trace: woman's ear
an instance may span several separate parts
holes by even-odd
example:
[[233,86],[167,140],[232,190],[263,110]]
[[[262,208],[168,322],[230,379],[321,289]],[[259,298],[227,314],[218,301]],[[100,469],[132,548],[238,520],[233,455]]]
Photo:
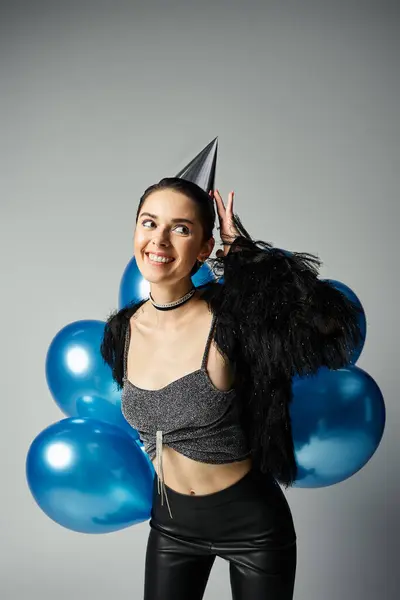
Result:
[[206,260],[211,254],[215,245],[215,238],[212,236],[205,244],[203,247],[202,252],[197,256],[198,260],[202,262],[202,263],[206,261]]

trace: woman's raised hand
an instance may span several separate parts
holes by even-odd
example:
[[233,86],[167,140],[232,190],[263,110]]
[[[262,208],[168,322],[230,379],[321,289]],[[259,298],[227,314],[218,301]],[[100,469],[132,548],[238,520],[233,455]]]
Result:
[[225,244],[226,240],[231,242],[240,235],[234,224],[233,217],[233,201],[234,193],[233,191],[229,193],[226,208],[218,190],[211,190],[209,193],[211,197],[214,197],[216,203],[220,227],[220,233],[221,239],[224,244],[224,250],[218,250],[215,255],[218,257],[226,256],[229,252],[230,246]]

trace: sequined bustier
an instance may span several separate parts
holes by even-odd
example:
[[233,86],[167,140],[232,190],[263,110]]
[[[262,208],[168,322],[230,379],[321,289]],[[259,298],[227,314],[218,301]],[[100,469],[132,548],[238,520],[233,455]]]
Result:
[[125,340],[123,389],[121,398],[122,412],[128,423],[137,430],[144,444],[144,448],[152,461],[156,455],[156,471],[158,478],[158,494],[161,489],[161,503],[165,495],[171,519],[172,515],[165,487],[162,460],[162,445],[166,444],[183,455],[200,462],[216,464],[243,460],[250,455],[245,436],[239,422],[239,404],[235,387],[225,391],[216,388],[209,377],[205,367],[215,324],[214,314],[200,369],[189,373],[157,390],[148,390],[136,386],[127,379],[127,361],[130,338],[130,324],[128,324]]

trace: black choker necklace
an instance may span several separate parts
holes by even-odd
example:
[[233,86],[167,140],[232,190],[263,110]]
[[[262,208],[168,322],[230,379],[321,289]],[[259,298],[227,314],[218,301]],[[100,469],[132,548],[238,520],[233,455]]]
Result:
[[193,287],[190,291],[181,298],[172,302],[164,304],[157,304],[154,300],[151,295],[151,293],[149,294],[151,303],[156,309],[165,311],[166,310],[170,310],[175,308],[178,306],[180,306],[186,302],[192,297],[196,290],[196,287]]

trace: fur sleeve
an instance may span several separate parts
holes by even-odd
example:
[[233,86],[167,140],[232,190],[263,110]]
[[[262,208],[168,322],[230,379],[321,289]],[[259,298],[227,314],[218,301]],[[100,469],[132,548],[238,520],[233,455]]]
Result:
[[211,267],[218,279],[223,275],[223,282],[210,286],[209,301],[213,312],[217,314],[216,342],[228,359],[235,363],[242,406],[242,423],[246,432],[256,466],[263,472],[271,471],[277,479],[288,486],[295,480],[297,472],[292,435],[289,407],[292,400],[292,378],[295,374],[302,375],[315,373],[322,365],[334,369],[347,365],[354,349],[362,339],[357,319],[361,310],[329,283],[318,279],[318,271],[321,261],[310,253],[285,252],[261,240],[253,241],[235,214],[235,219],[240,235],[232,241],[229,253],[223,257],[210,259]]
[[321,260],[311,253],[289,252],[275,248],[270,244],[261,240],[253,241],[235,214],[236,219],[245,235],[240,235],[233,241],[229,252],[225,257],[212,259],[214,273],[222,272],[224,279],[220,294],[219,310],[230,317],[230,326],[237,330],[238,341],[246,345],[246,337],[252,335],[257,339],[257,355],[251,359],[261,361],[266,372],[271,376],[277,368],[287,376],[313,374],[323,365],[333,370],[348,365],[355,349],[363,340],[358,320],[363,310],[327,281],[317,279]]
[[123,361],[124,345],[123,341],[125,338],[126,328],[128,322],[123,311],[114,310],[107,318],[104,329],[103,339],[101,340],[100,350],[103,360],[111,369],[113,379],[117,384],[118,389],[121,389],[123,384]]
[[100,347],[100,352],[104,362],[110,366],[113,378],[116,383],[119,390],[123,388],[124,366],[124,359],[125,337],[131,315],[147,300],[143,300],[137,303],[132,303],[128,306],[122,309],[112,311],[107,318],[105,323],[104,332]]

